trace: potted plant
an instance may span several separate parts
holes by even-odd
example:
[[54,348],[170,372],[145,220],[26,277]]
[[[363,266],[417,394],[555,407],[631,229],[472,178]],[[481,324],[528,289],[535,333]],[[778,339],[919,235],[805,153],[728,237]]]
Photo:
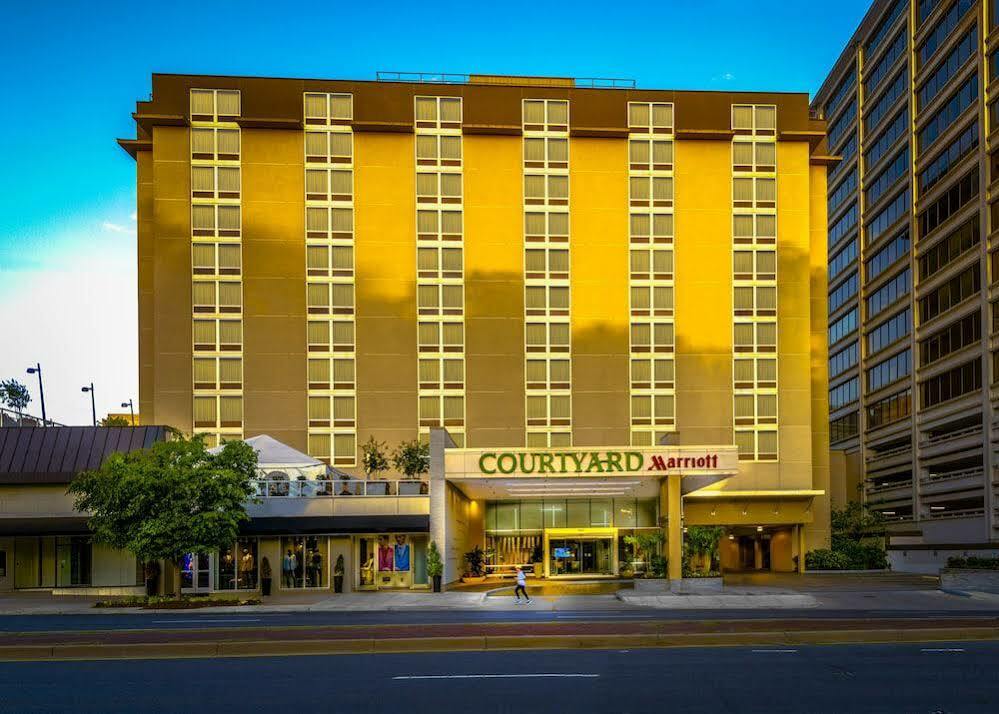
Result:
[[272,573],[268,558],[266,556],[262,558],[260,570],[261,574],[261,592],[263,596],[270,596],[272,584]]
[[435,541],[431,541],[428,552],[427,559],[427,574],[431,577],[433,585],[433,592],[437,593],[441,592],[441,584],[444,566],[441,556]]
[[668,582],[665,578],[667,561],[661,554],[661,548],[665,541],[665,536],[661,529],[652,531],[646,531],[625,537],[625,542],[634,548],[636,559],[646,562],[645,570],[640,577],[638,572],[634,572],[635,582],[635,590],[658,591],[668,590]]
[[462,581],[468,583],[482,583],[485,579],[485,569],[484,565],[485,555],[481,547],[477,545],[474,549],[464,554],[464,559],[468,567],[468,574],[462,577]]
[[160,573],[160,566],[158,561],[149,561],[144,564],[143,569],[146,592],[147,596],[154,596],[158,594],[158,580]]
[[540,543],[534,546],[531,556],[531,562],[533,565],[533,572],[534,576],[539,578],[543,576],[544,565],[543,560],[543,552]]
[[339,554],[335,563],[333,572],[334,588],[334,593],[342,593],[343,589],[344,569],[344,559],[342,554]]

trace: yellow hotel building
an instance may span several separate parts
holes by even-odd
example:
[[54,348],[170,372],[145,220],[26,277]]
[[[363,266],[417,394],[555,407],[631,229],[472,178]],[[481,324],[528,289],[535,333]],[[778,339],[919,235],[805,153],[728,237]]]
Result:
[[[429,437],[433,448],[428,501],[421,530],[437,541],[446,558],[445,582],[458,578],[462,552],[482,544],[492,568],[523,561],[543,547],[546,574],[618,574],[621,531],[668,525],[671,553],[678,553],[682,525],[724,525],[722,565],[730,569],[792,570],[803,567],[805,550],[827,546],[829,537],[826,185],[825,123],[810,116],[807,94],[639,90],[627,82],[473,75],[379,77],[379,81],[291,79],[153,74],[151,99],[135,104],[136,138],[118,141],[137,165],[140,404],[141,421],[206,435],[210,441],[266,435],[328,464],[332,474],[361,476],[361,445],[372,437],[389,445]],[[354,549],[355,571],[373,551]],[[550,555],[557,550],[577,559],[570,567]],[[585,458],[604,463],[598,469],[578,468]]]

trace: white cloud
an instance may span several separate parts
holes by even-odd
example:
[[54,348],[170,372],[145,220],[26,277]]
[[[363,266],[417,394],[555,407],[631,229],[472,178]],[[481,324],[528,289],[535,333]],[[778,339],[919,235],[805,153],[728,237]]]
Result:
[[128,227],[108,221],[103,221],[101,226],[104,230],[117,233],[130,233],[134,232],[134,227]]
[[137,212],[132,211],[134,212],[130,213],[129,217],[131,221],[136,222],[137,220]]
[[730,72],[725,72],[721,74],[712,77],[712,81],[722,81],[726,82],[731,81],[735,79],[735,75]]

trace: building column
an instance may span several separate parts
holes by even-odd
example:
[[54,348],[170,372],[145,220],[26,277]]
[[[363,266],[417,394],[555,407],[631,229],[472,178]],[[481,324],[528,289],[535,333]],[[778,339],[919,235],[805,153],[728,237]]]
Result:
[[795,527],[797,534],[798,555],[797,568],[797,573],[805,573],[805,558],[806,548],[805,529],[803,525],[798,525]]
[[682,579],[682,541],[683,537],[682,512],[681,474],[668,474],[667,479],[667,495],[668,517],[667,527],[668,551],[668,577],[671,583],[678,582]]
[[430,431],[429,506],[429,532],[431,543],[435,541],[445,566],[442,581],[446,583],[454,579],[454,574],[448,572],[447,535],[446,531],[447,515],[447,486],[445,478],[444,458],[445,450],[456,446],[445,429],[435,428]]

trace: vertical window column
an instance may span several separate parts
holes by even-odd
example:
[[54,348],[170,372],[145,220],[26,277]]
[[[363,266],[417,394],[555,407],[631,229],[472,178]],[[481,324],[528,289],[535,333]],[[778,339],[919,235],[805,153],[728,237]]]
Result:
[[630,102],[629,107],[629,149],[630,347],[631,444],[635,446],[657,445],[663,435],[675,429],[674,308],[674,189],[673,185],[674,137],[673,105],[666,103],[644,103]]
[[191,139],[191,176],[193,376],[193,433],[205,435],[208,446],[215,446],[225,440],[241,440],[243,429],[242,378],[241,185],[240,153],[240,92],[235,90],[191,89],[190,95]]
[[525,248],[525,339],[526,439],[528,447],[569,447],[572,441],[571,396],[569,187],[569,102],[564,100],[527,100],[523,101]]
[[334,466],[356,466],[355,297],[353,143],[352,94],[304,93],[304,128],[306,232],[307,350],[308,447],[310,455]]
[[453,97],[415,97],[417,247],[416,268],[417,275],[419,432],[422,439],[428,438],[431,427],[445,427],[459,447],[465,446],[465,403],[463,229],[462,123],[462,99]]
[[776,215],[776,107],[772,105],[732,105],[733,150],[733,262],[734,356],[733,375],[735,440],[742,460],[776,461],[778,456]]

